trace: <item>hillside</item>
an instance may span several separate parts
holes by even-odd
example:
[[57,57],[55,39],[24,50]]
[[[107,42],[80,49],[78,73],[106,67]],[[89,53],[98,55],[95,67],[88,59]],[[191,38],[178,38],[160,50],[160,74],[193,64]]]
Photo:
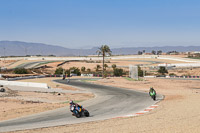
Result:
[[[34,43],[15,41],[0,41],[0,56],[16,56],[35,55],[47,55],[66,56],[83,56],[96,54],[96,52],[98,48],[96,47],[89,49],[71,49],[64,47],[52,45],[49,45],[41,43]],[[125,48],[127,47],[121,48],[111,48],[113,54],[115,55],[124,54],[124,55],[131,54],[137,54],[139,50],[140,51],[144,50],[147,52],[151,52],[152,50],[159,51],[157,50],[162,50],[163,52],[174,51],[182,52],[193,51],[200,51],[200,46],[186,46],[188,47],[180,46],[166,46],[162,47],[131,47]]]

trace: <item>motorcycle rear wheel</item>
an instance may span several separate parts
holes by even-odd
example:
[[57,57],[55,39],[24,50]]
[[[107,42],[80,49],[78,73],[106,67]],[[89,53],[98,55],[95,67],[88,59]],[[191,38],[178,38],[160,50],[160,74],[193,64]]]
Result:
[[89,117],[89,113],[86,109],[84,112],[84,115],[87,117]]

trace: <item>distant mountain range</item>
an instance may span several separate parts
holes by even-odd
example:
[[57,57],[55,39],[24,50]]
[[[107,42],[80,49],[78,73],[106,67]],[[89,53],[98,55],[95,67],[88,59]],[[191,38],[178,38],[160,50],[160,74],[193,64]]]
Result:
[[[16,56],[35,55],[47,55],[66,56],[80,56],[95,55],[98,48],[96,47],[89,49],[71,49],[59,46],[43,44],[44,43],[34,43],[15,41],[0,41],[0,56]],[[151,52],[152,50],[159,51],[157,50],[162,50],[162,52],[175,51],[181,52],[194,51],[200,51],[200,46],[164,46],[162,47],[129,47],[117,48],[111,49],[113,55],[120,55],[137,54],[139,50],[140,51],[146,50],[144,51],[146,52]]]

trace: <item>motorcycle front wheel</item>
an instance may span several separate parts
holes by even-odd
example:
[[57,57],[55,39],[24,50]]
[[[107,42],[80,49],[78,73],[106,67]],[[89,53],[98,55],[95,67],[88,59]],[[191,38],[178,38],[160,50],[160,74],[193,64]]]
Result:
[[76,113],[76,117],[79,118],[81,117],[80,113]]
[[156,95],[155,95],[152,97],[155,102],[156,99]]

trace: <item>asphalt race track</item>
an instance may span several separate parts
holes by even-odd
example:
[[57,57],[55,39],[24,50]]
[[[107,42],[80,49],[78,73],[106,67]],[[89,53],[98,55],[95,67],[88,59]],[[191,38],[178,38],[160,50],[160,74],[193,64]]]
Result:
[[[85,90],[94,93],[96,97],[87,101],[80,103],[85,108],[90,112],[90,117],[86,117],[78,118],[72,116],[68,106],[63,108],[58,109],[51,111],[41,113],[25,117],[0,122],[0,132],[20,130],[29,129],[40,128],[45,127],[62,125],[79,123],[106,119],[113,118],[139,112],[161,100],[164,97],[160,95],[157,96],[158,101],[153,101],[147,93],[121,88],[106,86],[98,85],[85,82],[81,82],[77,79],[78,80],[70,80],[69,86],[71,85]],[[67,80],[57,80],[56,82],[67,84]]]

